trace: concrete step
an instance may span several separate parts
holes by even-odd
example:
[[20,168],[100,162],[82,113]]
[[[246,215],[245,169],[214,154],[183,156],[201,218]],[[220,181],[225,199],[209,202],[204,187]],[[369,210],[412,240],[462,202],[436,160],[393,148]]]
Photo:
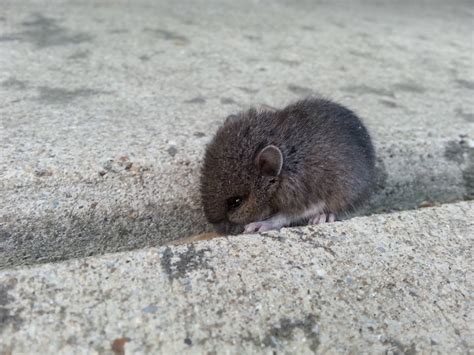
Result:
[[[228,353],[470,353],[474,345],[472,334],[474,167],[474,75],[472,59],[472,7],[464,1],[375,1],[328,2],[276,0],[272,2],[207,0],[190,2],[151,0],[100,2],[27,0],[1,2],[0,22],[0,354],[47,353],[193,353],[213,354]],[[255,105],[283,106],[294,100],[317,92],[356,110],[371,131],[378,153],[378,184],[373,198],[357,217],[330,225],[289,229],[265,234],[229,237],[178,246],[167,245],[170,241],[208,230],[199,205],[198,183],[200,164],[205,145],[226,115]]]
[[472,9],[464,2],[390,2],[341,2],[273,1],[271,6],[251,0],[191,2],[184,8],[180,2],[137,0],[133,5],[121,0],[102,6],[92,2],[63,1],[55,3],[40,1],[4,2],[0,17],[0,268],[60,260],[158,245],[208,229],[199,206],[198,183],[200,163],[205,145],[225,116],[253,105],[284,106],[291,101],[319,92],[357,111],[371,131],[379,154],[379,187],[372,201],[362,215],[473,198],[474,80],[471,57]]
[[[115,160],[105,179],[96,171],[94,177],[85,177],[75,181],[66,177],[54,177],[24,186],[4,188],[1,196],[3,213],[0,218],[0,268],[38,263],[162,245],[170,241],[209,230],[201,210],[199,193],[200,157],[196,157],[192,164],[186,165],[179,161],[174,165],[150,167],[147,171],[131,171],[125,167],[134,162]],[[457,139],[414,142],[389,141],[378,147],[378,183],[373,197],[366,207],[356,213],[361,215],[416,208],[420,206],[433,205],[474,198],[474,142],[471,138],[457,138]]]
[[67,354],[76,353],[162,353],[217,354],[288,353],[445,353],[469,353],[474,347],[472,297],[474,289],[473,261],[474,229],[474,202],[462,202],[433,208],[356,218],[346,221],[312,227],[296,228],[256,235],[226,237],[180,246],[167,246],[8,270],[0,271],[0,354],[31,353],[33,343],[35,353]]

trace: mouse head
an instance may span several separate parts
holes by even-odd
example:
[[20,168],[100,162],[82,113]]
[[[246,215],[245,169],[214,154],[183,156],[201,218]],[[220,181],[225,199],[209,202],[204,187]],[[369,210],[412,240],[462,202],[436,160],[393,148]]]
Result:
[[207,148],[204,159],[201,180],[201,187],[202,201],[205,214],[209,222],[213,223],[219,232],[231,234],[242,232],[246,224],[267,218],[275,212],[272,201],[278,189],[283,165],[283,155],[277,146],[263,143],[255,144],[255,137],[251,137],[251,128],[245,136],[247,129],[245,120],[236,120],[231,123],[227,122],[217,133],[214,139]]

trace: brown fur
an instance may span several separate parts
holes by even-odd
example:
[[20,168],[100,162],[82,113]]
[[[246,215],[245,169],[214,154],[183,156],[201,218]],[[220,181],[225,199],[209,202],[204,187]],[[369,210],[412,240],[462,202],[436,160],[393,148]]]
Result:
[[[351,111],[342,106],[325,99],[311,98],[294,103],[281,110],[264,110],[258,111],[254,109],[229,117],[206,149],[201,179],[202,201],[206,218],[224,233],[236,233],[241,232],[245,224],[264,219],[278,212],[297,215],[312,205],[322,201],[326,204],[326,212],[337,213],[348,212],[366,199],[374,183],[374,165],[375,155],[369,134],[357,116]],[[278,176],[263,175],[256,165],[255,160],[259,152],[268,145],[274,145],[279,148],[283,156],[283,168]],[[227,200],[235,196],[245,196],[244,202],[236,209],[229,209]]]

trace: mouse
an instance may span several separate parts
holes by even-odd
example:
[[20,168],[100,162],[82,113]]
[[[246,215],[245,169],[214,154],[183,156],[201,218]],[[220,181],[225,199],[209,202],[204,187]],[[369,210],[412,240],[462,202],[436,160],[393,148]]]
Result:
[[333,222],[350,213],[367,201],[375,185],[375,152],[370,134],[360,118],[349,108],[328,99],[320,97],[309,97],[290,104],[282,109],[252,108],[227,117],[205,149],[200,179],[201,200],[205,216],[219,234],[257,233],[292,226]]

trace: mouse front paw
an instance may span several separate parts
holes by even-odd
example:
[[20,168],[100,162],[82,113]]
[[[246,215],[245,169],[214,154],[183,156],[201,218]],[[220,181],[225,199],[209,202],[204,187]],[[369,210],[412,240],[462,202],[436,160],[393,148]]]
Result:
[[255,233],[267,231],[278,228],[272,222],[268,221],[261,221],[257,222],[254,222],[246,225],[245,228],[244,233]]

